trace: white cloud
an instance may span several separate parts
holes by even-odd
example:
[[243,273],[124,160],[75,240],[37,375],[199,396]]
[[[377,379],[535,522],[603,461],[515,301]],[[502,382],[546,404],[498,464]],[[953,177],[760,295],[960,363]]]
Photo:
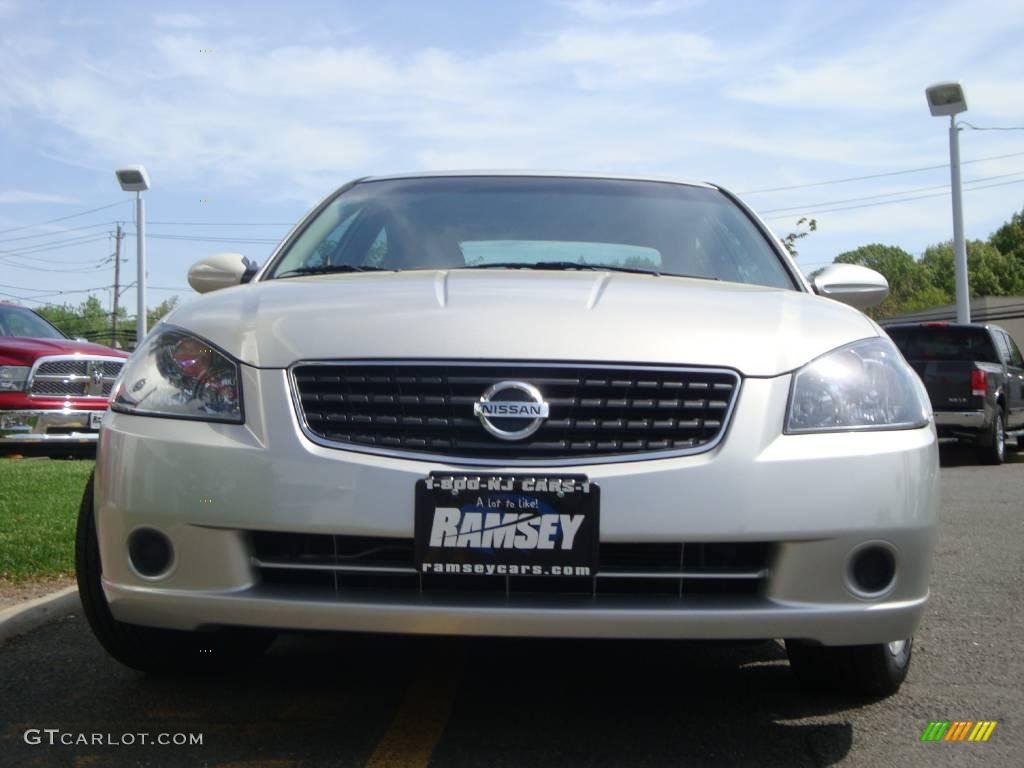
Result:
[[187,13],[163,13],[155,15],[154,22],[157,26],[179,29],[194,29],[206,26],[206,22],[200,17],[196,15]]
[[[667,21],[647,30],[629,20],[662,18],[686,5],[661,1],[626,4],[590,1],[571,4],[576,13],[592,21],[618,10],[631,15],[611,28],[576,21],[534,36],[468,49],[386,48],[366,33],[324,43],[269,45],[261,38],[220,35],[213,54],[198,53],[210,43],[192,28],[201,19],[166,13],[156,18],[165,29],[137,49],[62,49],[59,56],[42,45],[0,43],[0,116],[29,114],[45,126],[40,153],[66,158],[83,167],[105,168],[120,162],[144,162],[164,183],[195,185],[205,195],[211,185],[249,187],[263,199],[310,200],[341,181],[360,174],[433,167],[537,167],[644,172],[731,181],[740,191],[845,174],[849,168],[886,169],[943,162],[945,147],[938,125],[931,142],[889,123],[865,126],[831,118],[830,107],[837,100],[919,100],[918,111],[924,111],[920,82],[897,90],[877,82],[893,59],[880,55],[886,36],[805,65],[794,54],[794,40],[770,33],[771,51]],[[966,33],[964,58],[987,56],[984,32]],[[915,20],[899,17],[886,35],[908,34]],[[907,56],[919,56],[926,43],[910,35]],[[767,75],[748,86],[735,86],[763,70]],[[998,54],[999,67],[1009,67],[1015,58]],[[720,97],[733,86],[741,102]],[[775,69],[756,68],[765,61],[779,61]],[[853,76],[871,63],[868,79]],[[998,153],[965,149],[965,156]],[[790,115],[776,106],[799,105]]]
[[640,0],[630,0],[630,2],[619,2],[612,0],[566,0],[565,5],[570,11],[587,20],[598,23],[616,23],[631,20],[666,16],[701,4],[703,0],[648,0],[644,3]]
[[[815,56],[792,56],[729,91],[736,98],[760,104],[808,109],[832,108],[851,112],[917,110],[925,109],[923,90],[931,82],[974,75],[987,109],[1005,115],[1012,109],[1020,110],[1019,57],[999,53],[1002,46],[998,41],[1009,30],[1024,24],[1024,6],[1014,0],[980,1],[972,4],[952,3],[892,16],[870,36],[861,36],[845,47],[841,42]],[[983,66],[978,66],[979,56],[993,52],[983,57]],[[969,93],[975,90],[968,82]]]
[[60,26],[71,28],[83,28],[100,26],[106,23],[102,20],[97,18],[76,15],[74,9],[65,9],[57,21]]
[[552,62],[571,66],[580,85],[589,90],[604,88],[624,88],[647,84],[667,84],[685,82],[704,75],[707,65],[722,60],[722,55],[713,41],[701,35],[678,32],[637,33],[631,32],[604,33],[570,30],[559,34],[545,52]]
[[58,204],[79,204],[80,201],[63,195],[56,194],[35,192],[17,189],[9,189],[5,190],[0,190],[0,204],[31,204],[35,203]]
[[421,165],[477,163],[487,165],[606,166],[612,162],[633,168],[639,157],[656,167],[665,153],[653,152],[640,135],[652,127],[635,124],[635,114],[656,115],[659,111],[649,100],[622,93],[609,99],[585,95],[594,92],[679,84],[703,77],[702,65],[722,59],[713,41],[695,34],[659,32],[646,36],[622,31],[606,33],[568,29],[528,45],[468,56],[437,48],[423,48],[400,55],[365,46],[284,46],[268,49],[249,39],[224,39],[210,56],[198,54],[205,43],[188,33],[157,36],[148,55],[129,67],[131,51],[100,56],[26,57],[0,43],[0,66],[11,73],[6,93],[0,91],[0,106],[29,111],[60,129],[66,146],[44,148],[86,163],[145,162],[167,180],[216,179],[216,183],[258,184],[280,195],[305,199],[356,173]]

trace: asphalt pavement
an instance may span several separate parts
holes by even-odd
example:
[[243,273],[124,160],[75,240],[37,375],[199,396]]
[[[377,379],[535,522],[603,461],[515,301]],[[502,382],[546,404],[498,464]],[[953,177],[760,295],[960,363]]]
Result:
[[[782,646],[774,642],[740,645],[286,635],[278,640],[260,667],[215,677],[150,678],[121,667],[104,655],[79,615],[56,622],[0,646],[0,766],[73,765],[346,766],[437,767],[502,766],[620,768],[624,766],[865,766],[1024,765],[1024,455],[1001,467],[977,466],[966,451],[944,451],[942,526],[934,567],[932,599],[915,643],[913,668],[899,695],[885,700],[845,699],[801,689],[790,674]],[[988,743],[919,741],[930,720],[998,720]],[[201,745],[141,744],[140,733],[148,740],[202,734]]]

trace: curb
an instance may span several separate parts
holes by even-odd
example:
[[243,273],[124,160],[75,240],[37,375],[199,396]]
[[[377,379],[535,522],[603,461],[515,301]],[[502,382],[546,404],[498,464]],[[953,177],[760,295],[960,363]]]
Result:
[[64,617],[81,609],[77,586],[71,586],[64,589],[0,611],[0,645],[10,638],[27,633],[51,621]]

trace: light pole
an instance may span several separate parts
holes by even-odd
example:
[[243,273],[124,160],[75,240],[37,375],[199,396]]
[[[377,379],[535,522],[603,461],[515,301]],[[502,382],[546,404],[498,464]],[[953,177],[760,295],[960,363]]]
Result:
[[120,168],[116,170],[116,176],[123,191],[136,191],[137,274],[137,313],[136,348],[142,343],[147,331],[147,325],[145,295],[145,232],[144,201],[141,193],[149,189],[149,177],[143,165],[134,165]]
[[959,151],[959,128],[956,123],[956,115],[967,110],[966,98],[960,82],[944,82],[929,86],[925,91],[930,111],[933,116],[949,116],[950,167],[953,217],[954,249],[954,268],[956,295],[957,323],[967,323],[971,321],[966,247],[965,242],[963,219],[961,173]]

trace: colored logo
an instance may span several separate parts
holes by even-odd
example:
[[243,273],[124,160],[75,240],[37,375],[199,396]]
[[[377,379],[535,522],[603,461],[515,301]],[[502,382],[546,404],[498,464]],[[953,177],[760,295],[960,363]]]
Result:
[[928,742],[947,741],[961,741],[980,742],[988,740],[997,724],[997,721],[930,721],[919,740]]

